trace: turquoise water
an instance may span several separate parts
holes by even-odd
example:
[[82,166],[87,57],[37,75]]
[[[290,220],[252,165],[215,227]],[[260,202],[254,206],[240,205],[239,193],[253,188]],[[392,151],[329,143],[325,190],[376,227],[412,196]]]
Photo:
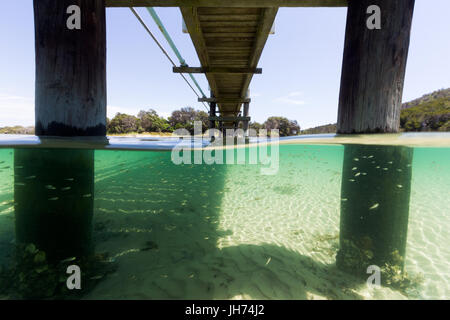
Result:
[[[330,144],[326,145],[298,143],[294,140],[279,146],[278,170],[269,175],[262,174],[261,168],[269,165],[248,164],[248,156],[255,147],[246,149],[247,164],[173,164],[170,151],[0,148],[0,276],[0,296],[5,299],[30,297],[30,290],[39,297],[61,297],[54,281],[64,284],[66,274],[53,266],[57,261],[69,258],[71,264],[81,264],[81,271],[88,275],[80,292],[65,292],[65,298],[102,299],[450,299],[450,293],[450,197],[450,147],[371,146]],[[368,266],[381,264],[382,286],[369,287],[366,283]],[[78,256],[87,252],[101,260],[101,267],[83,263]],[[25,267],[17,264],[17,256],[32,255],[24,260]],[[36,258],[40,250],[45,252],[46,259],[42,261]],[[34,241],[37,248],[22,247]],[[398,261],[392,258],[393,251],[401,257]],[[60,280],[51,278],[57,272]]]

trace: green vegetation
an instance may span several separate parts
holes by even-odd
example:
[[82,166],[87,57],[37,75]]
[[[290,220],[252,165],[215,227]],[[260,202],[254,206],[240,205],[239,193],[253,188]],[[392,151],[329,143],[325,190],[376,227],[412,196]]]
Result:
[[31,127],[15,126],[13,127],[4,127],[0,128],[0,134],[34,134],[34,127],[30,126]]
[[[450,88],[448,89],[442,89],[425,95],[420,98],[414,100],[403,104],[402,107],[400,121],[400,126],[401,130],[406,132],[413,131],[419,131],[423,132],[430,131],[450,131]],[[336,133],[337,124],[329,124],[301,131],[301,134],[313,134]]]
[[290,120],[284,117],[269,117],[263,125],[263,129],[264,128],[269,132],[270,130],[277,129],[279,130],[279,135],[282,136],[289,136],[298,135],[300,132],[300,127],[297,122],[298,121],[292,120]]
[[[192,135],[194,132],[194,121],[201,121],[203,132],[207,130],[209,125],[209,116],[207,112],[195,110],[189,107],[173,111],[171,115],[167,120],[159,116],[155,110],[151,109],[148,111],[140,111],[137,116],[118,113],[112,120],[107,120],[107,130],[108,134],[140,133],[148,132],[158,132],[156,133],[172,132],[178,129],[187,129]],[[256,122],[252,122],[248,125],[251,129],[255,129],[258,134],[260,129],[266,129],[270,134],[270,130],[275,129],[280,130],[280,136],[287,136],[296,135],[301,131],[297,121],[288,119],[283,117],[270,117],[262,124]],[[242,123],[239,125],[242,127]]]
[[337,125],[335,124],[326,124],[328,125],[319,126],[317,127],[304,130],[301,131],[301,134],[321,134],[332,133],[336,133],[337,129]]
[[418,106],[422,104],[436,100],[442,98],[446,98],[444,99],[450,100],[450,88],[446,89],[443,89],[435,91],[429,94],[426,94],[419,98],[403,104],[402,106],[402,110]]
[[414,106],[402,110],[400,120],[401,128],[405,131],[450,131],[450,97],[438,97],[440,98],[426,100]]
[[171,116],[167,119],[159,116],[155,110],[151,109],[147,111],[140,111],[137,116],[119,113],[111,120],[107,119],[107,134],[140,133],[149,132],[164,133],[172,132],[176,130],[183,128],[188,130],[191,134],[194,133],[194,121],[202,121],[204,132],[207,128],[208,122],[208,114],[203,111],[197,111],[190,107],[186,107],[179,110],[173,111]]

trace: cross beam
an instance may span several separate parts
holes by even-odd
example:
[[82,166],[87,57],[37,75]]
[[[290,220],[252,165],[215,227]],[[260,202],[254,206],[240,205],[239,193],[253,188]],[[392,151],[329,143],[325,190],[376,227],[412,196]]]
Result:
[[209,117],[209,120],[212,121],[232,122],[239,121],[250,121],[251,119],[251,117]]
[[254,8],[264,8],[287,7],[346,7],[348,0],[106,0],[106,7],[225,7]]
[[202,73],[223,74],[262,74],[262,68],[248,68],[226,67],[187,67],[181,66],[183,67],[173,67],[173,73]]
[[198,102],[217,103],[221,104],[230,103],[230,104],[235,103],[250,103],[251,101],[251,99],[240,99],[228,98],[230,99],[222,98],[198,98]]

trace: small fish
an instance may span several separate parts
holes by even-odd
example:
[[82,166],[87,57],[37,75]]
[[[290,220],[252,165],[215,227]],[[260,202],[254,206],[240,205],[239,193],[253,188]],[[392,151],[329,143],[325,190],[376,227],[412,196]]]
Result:
[[75,257],[72,257],[65,259],[60,262],[64,262],[62,263],[66,262],[70,262],[75,260],[77,258]]
[[63,191],[69,190],[72,188],[70,187],[65,187],[60,189]]
[[369,210],[373,210],[379,207],[379,203],[377,203],[375,204],[369,208]]
[[17,182],[13,184],[20,186],[25,186],[26,184],[25,183]]
[[355,180],[353,179],[349,179],[350,182],[355,182]]
[[50,198],[47,200],[51,201],[55,201],[59,199],[58,197],[52,197],[54,198]]
[[52,185],[46,185],[45,187],[50,190],[55,190],[56,188]]
[[37,177],[34,175],[30,176],[24,178],[26,179],[33,179]]
[[271,259],[271,258],[270,256],[265,264],[266,266],[270,263]]
[[364,172],[363,171],[362,175],[365,176],[368,174]]
[[353,167],[352,170],[353,171],[357,170],[357,167]]
[[340,200],[344,202],[348,200],[349,199],[343,198]]
[[359,172],[355,174],[355,177],[357,177],[361,175],[361,173]]
[[91,280],[97,280],[103,278],[103,275],[100,275],[96,276],[90,277]]
[[356,161],[359,161],[359,158],[355,158],[352,160]]
[[397,186],[398,188],[402,188],[404,187],[400,184],[398,184]]
[[74,178],[67,178],[63,180],[70,181],[74,181]]
[[81,197],[87,198],[93,196],[90,194],[86,194]]
[[374,158],[374,157],[375,156],[371,155],[368,157],[369,159]]

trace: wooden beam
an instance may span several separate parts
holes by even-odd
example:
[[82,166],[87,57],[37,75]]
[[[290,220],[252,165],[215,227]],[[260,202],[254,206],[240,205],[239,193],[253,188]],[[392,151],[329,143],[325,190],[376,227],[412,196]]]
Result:
[[220,121],[227,122],[244,121],[250,121],[251,119],[251,117],[226,117],[220,116],[218,117],[209,117],[209,120],[212,121]]
[[[409,44],[414,5],[415,0],[359,0],[349,2],[340,92],[338,118],[338,133],[376,133],[395,132],[399,131],[402,96]],[[366,27],[367,15],[367,8],[375,3],[381,10],[381,29],[370,29]]]
[[106,0],[106,6],[109,7],[230,7],[249,8],[253,7],[258,8],[293,7],[343,7],[347,6],[347,0]]
[[[278,11],[278,8],[269,8],[264,10],[259,29],[258,29],[255,43],[254,44],[252,54],[248,64],[250,68],[256,67],[258,63],[262,53],[264,47],[269,35],[271,29],[275,20],[276,15]],[[248,74],[245,79],[243,87],[241,91],[241,96],[246,96],[253,74]]]
[[221,104],[228,103],[226,104],[230,104],[237,103],[235,104],[244,103],[250,103],[251,101],[251,99],[239,99],[231,98],[227,99],[223,98],[198,98],[198,102],[216,103]]
[[244,68],[222,67],[173,67],[173,73],[201,73],[224,74],[262,74],[262,68]]
[[[192,7],[181,7],[180,9],[185,23],[192,41],[193,43],[202,66],[209,66],[210,64],[209,58],[206,46],[205,39],[203,35],[198,16],[198,8]],[[207,72],[206,77],[209,83],[212,92],[216,97],[219,94],[217,85],[215,79],[214,74],[208,73]]]

